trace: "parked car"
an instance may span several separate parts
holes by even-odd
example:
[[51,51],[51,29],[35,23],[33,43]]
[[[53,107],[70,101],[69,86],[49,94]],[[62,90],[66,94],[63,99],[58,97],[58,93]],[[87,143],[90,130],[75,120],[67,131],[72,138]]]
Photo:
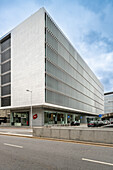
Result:
[[97,123],[97,127],[100,127],[104,125],[104,122],[102,120],[98,120]]
[[99,127],[110,124],[110,121],[106,120],[102,121],[103,120],[98,120],[96,121],[91,121],[87,124],[89,128],[90,127]]
[[71,122],[71,126],[79,126],[80,125],[80,121],[79,120],[77,121],[73,121]]
[[95,127],[96,125],[96,121],[91,121],[86,125],[89,127]]
[[113,128],[113,124],[109,124],[104,126],[102,127],[104,128]]
[[110,121],[108,120],[103,120],[104,125],[106,125],[110,124]]

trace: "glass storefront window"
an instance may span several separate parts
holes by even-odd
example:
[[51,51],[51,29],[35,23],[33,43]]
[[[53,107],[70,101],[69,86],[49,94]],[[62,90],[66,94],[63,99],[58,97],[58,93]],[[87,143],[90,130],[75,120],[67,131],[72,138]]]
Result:
[[57,118],[57,123],[60,124],[64,124],[64,114],[60,113],[58,113]]
[[45,112],[44,113],[44,124],[52,124],[50,125],[55,124],[69,124],[73,121],[75,121],[75,114],[65,113],[59,112],[55,112],[47,111]]
[[57,124],[57,113],[51,113],[45,112],[44,116],[45,120],[45,124]]
[[29,112],[23,112],[17,113],[19,112],[13,112],[11,115],[11,125],[16,126],[29,126]]

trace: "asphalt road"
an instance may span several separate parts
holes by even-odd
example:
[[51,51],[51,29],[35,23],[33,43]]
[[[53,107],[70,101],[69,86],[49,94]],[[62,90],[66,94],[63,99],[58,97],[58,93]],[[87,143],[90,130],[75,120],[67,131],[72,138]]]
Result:
[[19,137],[8,136],[4,136],[0,135],[0,170],[113,170],[113,148],[88,145],[71,143],[66,142],[52,141],[36,139]]

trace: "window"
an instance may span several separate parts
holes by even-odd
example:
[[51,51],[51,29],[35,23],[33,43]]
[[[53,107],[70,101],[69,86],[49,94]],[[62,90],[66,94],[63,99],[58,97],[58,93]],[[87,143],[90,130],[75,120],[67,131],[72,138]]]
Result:
[[11,94],[11,85],[6,85],[8,86],[1,87],[1,94],[2,96]]
[[1,62],[3,62],[11,58],[11,50],[9,48],[8,50],[2,53],[1,54]]
[[8,39],[4,41],[1,43],[1,51],[3,51],[7,49],[7,48],[11,46],[11,39]]
[[9,61],[6,63],[1,65],[1,73],[3,73],[9,71],[10,71],[11,67],[11,62]]
[[11,82],[11,73],[7,73],[9,74],[6,74],[2,76],[1,77],[1,85]]
[[1,107],[8,106],[12,105],[11,104],[11,97],[10,96],[8,97],[1,98]]

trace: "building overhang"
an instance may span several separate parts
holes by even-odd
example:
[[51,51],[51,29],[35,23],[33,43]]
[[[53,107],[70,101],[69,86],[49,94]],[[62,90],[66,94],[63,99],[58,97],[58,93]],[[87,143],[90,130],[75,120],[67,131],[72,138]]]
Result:
[[108,113],[106,114],[105,114],[101,117],[104,118],[113,118],[113,113]]
[[[65,112],[75,113],[76,115],[76,113],[79,114],[83,114],[89,116],[87,115],[92,116],[97,116],[100,114],[89,112],[88,112],[81,110],[71,108],[57,105],[52,104],[48,103],[41,103],[43,104],[36,105],[32,105],[33,108],[39,108],[47,110],[51,110]],[[17,111],[21,110],[19,111],[24,110],[30,110],[31,106],[31,105],[26,106],[28,105],[24,106],[15,106],[11,107],[13,106],[5,107],[1,107],[0,110],[6,110]]]
[[80,110],[67,107],[55,105],[53,104],[45,103],[43,107],[45,109],[52,109],[62,111],[74,113],[88,115],[92,115],[97,116],[100,114],[88,112]]

